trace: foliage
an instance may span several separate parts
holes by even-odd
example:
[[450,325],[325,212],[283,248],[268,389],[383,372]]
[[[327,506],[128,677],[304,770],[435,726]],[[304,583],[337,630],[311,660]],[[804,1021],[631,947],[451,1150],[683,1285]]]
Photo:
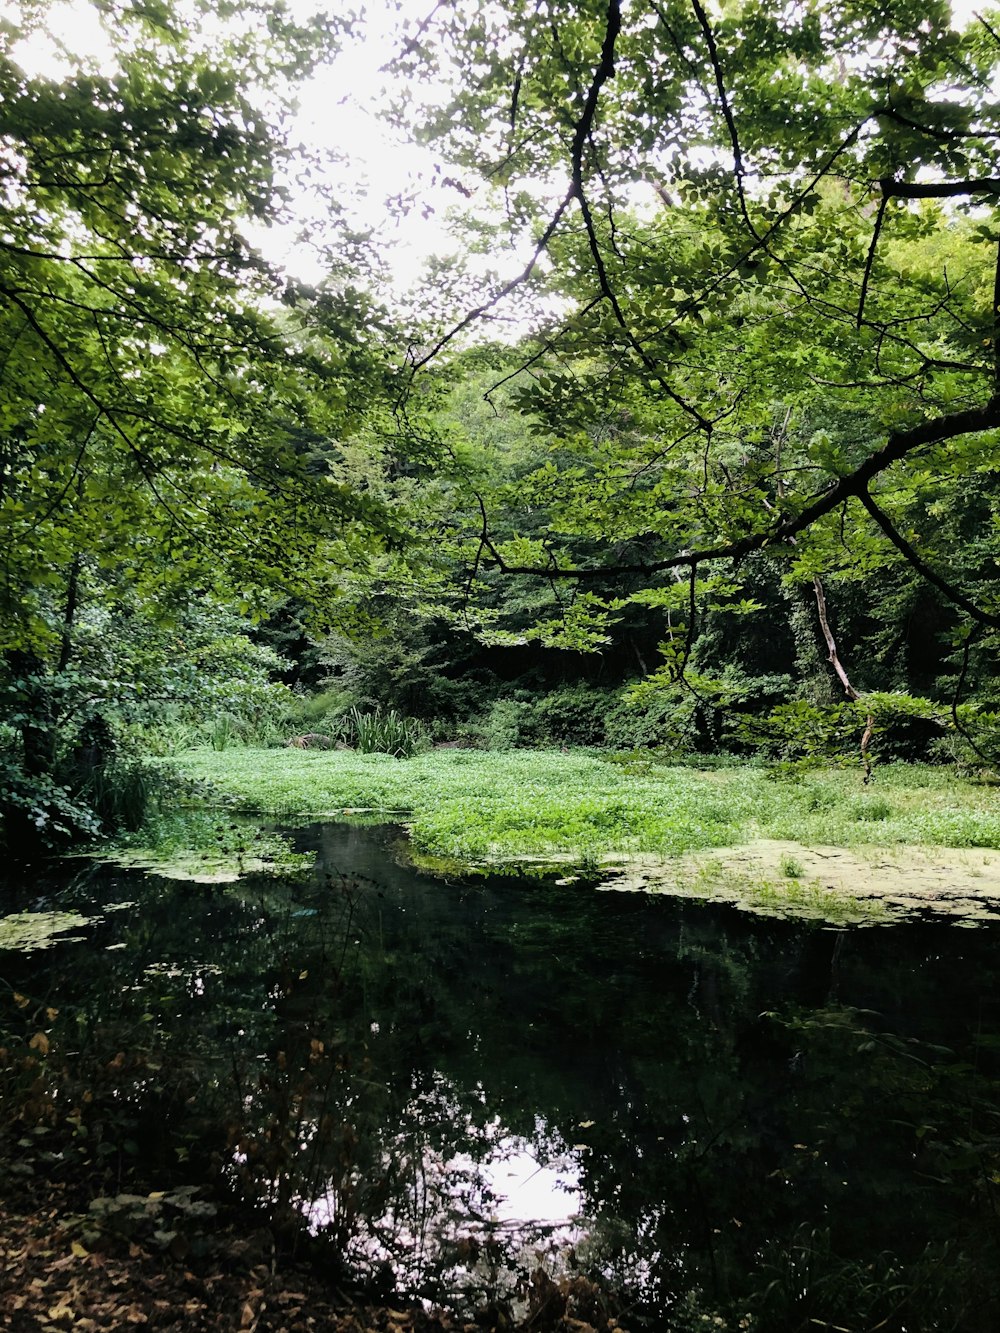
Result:
[[[206,741],[222,748],[231,743],[266,743],[282,732],[292,694],[268,678],[281,662],[274,653],[251,642],[245,620],[212,603],[177,611],[171,623],[158,624],[123,597],[116,608],[91,606],[80,609],[73,630],[73,649],[60,669],[32,656],[0,660],[0,694],[11,729],[4,755],[11,772],[6,809],[0,808],[0,822],[11,827],[9,841],[30,852],[32,838],[43,848],[97,834],[137,830],[158,802],[160,780],[141,756]],[[31,793],[39,818],[25,819],[24,801]]]
[[329,18],[301,21],[270,0],[237,13],[198,1],[179,15],[122,0],[90,12],[109,49],[100,66],[61,47],[60,68],[50,75],[24,72],[19,42],[58,19],[46,5],[21,7],[0,33],[0,86],[5,110],[0,293],[0,354],[4,367],[0,422],[0,546],[8,555],[0,588],[0,688],[17,696],[13,711],[25,773],[50,779],[88,721],[156,727],[165,720],[200,728],[218,744],[268,738],[281,728],[280,693],[261,677],[262,646],[254,662],[247,627],[292,594],[331,605],[345,571],[364,569],[385,544],[405,545],[387,490],[370,485],[380,466],[350,441],[382,408],[391,380],[388,324],[373,299],[360,292],[356,247],[347,247],[325,292],[302,288],[264,261],[249,240],[250,228],[277,221],[286,205],[288,180],[311,169],[287,133],[295,83],[331,54],[349,21]]
[[[993,153],[1000,117],[992,88],[1000,55],[994,23],[975,17],[964,31],[946,3],[873,8],[848,1],[786,9],[749,2],[710,11],[700,4],[555,3],[542,18],[527,0],[499,8],[483,3],[434,14],[398,60],[410,94],[401,116],[431,138],[470,193],[493,198],[499,221],[475,215],[463,235],[484,255],[518,254],[517,270],[492,274],[474,308],[456,310],[418,359],[409,403],[435,409],[434,427],[455,461],[448,492],[426,488],[425,531],[451,561],[464,616],[495,644],[544,643],[589,656],[633,646],[648,661],[660,643],[667,666],[654,682],[668,691],[693,667],[710,680],[730,671],[785,687],[780,697],[748,696],[737,712],[897,693],[935,705],[966,694],[993,712],[997,625],[995,441],[1000,422],[994,283],[998,238]],[[516,347],[468,347],[462,336],[478,322],[515,314],[531,330]],[[923,754],[937,729],[915,718],[882,738],[886,752]],[[851,686],[843,689],[815,623],[822,594]],[[420,77],[431,70],[451,78],[449,104],[435,104]],[[727,728],[696,743],[758,743]],[[819,712],[814,725],[835,737],[840,718]]]
[[30,845],[52,850],[65,847],[72,842],[91,838],[102,832],[98,816],[88,803],[78,798],[67,788],[46,775],[29,774],[8,756],[0,756],[0,833],[4,850],[15,853]]
[[337,733],[345,716],[353,702],[353,696],[349,690],[335,686],[328,686],[314,693],[294,695],[290,702],[290,723],[299,732]]
[[1000,848],[1000,825],[991,791],[942,769],[885,764],[876,771],[877,795],[863,786],[860,770],[799,773],[786,777],[744,766],[706,771],[639,761],[624,764],[577,752],[440,750],[400,762],[386,756],[314,751],[241,751],[219,757],[204,749],[175,757],[169,764],[186,777],[209,782],[218,794],[247,808],[288,814],[378,809],[389,814],[405,812],[415,848],[421,852],[473,865],[613,859],[641,851],[669,857],[691,849],[729,846],[759,837],[830,846],[940,845],[954,847]]
[[384,754],[399,758],[409,757],[417,751],[423,739],[422,730],[418,722],[401,716],[393,708],[384,713],[377,709],[371,712],[363,712],[355,706],[347,715],[343,724],[342,733],[347,742],[360,754]]
[[478,726],[464,729],[465,734],[481,742],[485,749],[503,751],[530,745],[534,739],[534,713],[533,702],[530,697],[502,698],[495,701],[484,716]]

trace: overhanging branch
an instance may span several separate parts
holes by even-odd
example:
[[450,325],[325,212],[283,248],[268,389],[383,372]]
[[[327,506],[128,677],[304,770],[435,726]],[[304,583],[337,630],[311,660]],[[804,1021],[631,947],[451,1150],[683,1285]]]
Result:
[[[736,540],[694,550],[681,551],[662,560],[567,568],[508,564],[491,539],[485,543],[493,564],[503,573],[555,578],[597,581],[633,574],[650,576],[672,569],[694,567],[703,562],[726,559],[739,561],[751,553],[789,541],[853,496],[865,502],[869,484],[877,476],[919,449],[962,436],[1000,428],[1000,401],[992,400],[986,406],[927,421],[911,429],[892,432],[885,445],[868,456],[854,471],[839,479],[823,493],[813,498],[797,516],[787,518]],[[983,622],[983,613],[965,598],[970,615],[983,623],[1000,626],[1000,617]],[[933,583],[936,579],[914,552],[918,565],[913,565]]]
[[1000,617],[984,611],[930,567],[896,528],[882,509],[877,505],[865,488],[858,493],[858,499],[883,533],[900,552],[911,566],[926,580],[941,591],[948,600],[963,610],[978,624],[995,629],[1000,627]]

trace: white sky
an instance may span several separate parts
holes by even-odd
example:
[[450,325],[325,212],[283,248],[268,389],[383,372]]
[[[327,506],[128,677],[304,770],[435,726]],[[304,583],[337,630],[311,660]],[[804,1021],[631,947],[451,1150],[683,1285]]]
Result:
[[[387,79],[381,69],[399,49],[401,25],[422,20],[433,6],[433,0],[373,0],[365,5],[365,19],[356,38],[346,40],[337,59],[317,72],[298,92],[299,113],[291,129],[291,140],[331,151],[347,160],[331,165],[331,180],[350,180],[355,189],[364,184],[368,200],[356,215],[359,227],[378,229],[379,243],[394,242],[393,270],[400,286],[414,281],[427,254],[452,250],[440,217],[454,199],[432,185],[434,159],[425,147],[402,144],[377,114],[388,98]],[[50,7],[44,27],[16,44],[12,54],[29,74],[56,77],[70,70],[67,53],[91,61],[98,68],[110,65],[113,51],[97,17],[85,0],[59,0]],[[253,238],[273,261],[284,264],[295,276],[314,283],[323,278],[326,269],[316,254],[295,240],[303,220],[318,216],[316,202],[303,195],[296,202],[301,221],[287,228],[258,229]],[[421,202],[402,218],[384,208],[386,198],[401,194],[418,194]],[[316,11],[316,4],[299,0],[294,6],[304,17]]]
[[[380,249],[394,245],[390,263],[397,287],[407,287],[418,279],[424,259],[432,253],[447,254],[454,250],[444,225],[444,213],[464,200],[434,181],[434,158],[426,147],[401,143],[378,116],[390,92],[383,67],[401,47],[400,27],[421,22],[434,7],[434,0],[368,0],[361,36],[347,40],[335,61],[315,74],[299,92],[300,109],[291,137],[345,156],[346,160],[332,168],[332,180],[366,181],[368,197],[356,215],[359,227],[376,229]],[[57,0],[47,13],[46,32],[58,34],[67,51],[92,59],[97,66],[109,63],[110,47],[94,12],[84,0]],[[326,269],[316,254],[296,241],[301,221],[295,226],[258,231],[254,238],[268,257],[306,281],[319,282]],[[56,76],[67,67],[58,40],[40,31],[15,46],[14,55],[28,72]],[[981,5],[979,0],[952,0],[956,22],[963,25]],[[417,202],[404,216],[385,207],[385,200],[401,194],[414,196]],[[295,207],[301,218],[318,217],[316,201],[301,195]],[[293,0],[302,15],[315,11],[315,0]],[[510,268],[515,269],[518,261],[511,255]]]

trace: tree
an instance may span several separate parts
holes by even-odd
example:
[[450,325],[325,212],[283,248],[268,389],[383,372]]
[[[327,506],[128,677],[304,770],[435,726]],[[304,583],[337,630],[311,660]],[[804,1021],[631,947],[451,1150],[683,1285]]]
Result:
[[[706,8],[699,0],[569,3],[552,2],[441,12],[414,38],[401,62],[413,79],[435,65],[458,79],[453,102],[423,119],[454,161],[504,195],[507,234],[529,261],[414,360],[414,386],[441,367],[475,321],[528,291],[551,312],[525,345],[517,384],[520,404],[576,463],[538,469],[521,490],[524,522],[516,540],[504,540],[487,494],[479,494],[480,522],[464,531],[471,565],[576,585],[578,622],[599,637],[635,578],[642,597],[672,611],[674,671],[684,674],[693,646],[699,608],[711,597],[740,603],[739,578],[757,552],[776,562],[787,581],[817,588],[853,566],[870,579],[901,567],[915,571],[947,605],[960,660],[974,636],[985,642],[1000,628],[1000,605],[993,586],[997,497],[989,484],[1000,420],[1000,181],[995,175],[1000,109],[991,89],[1000,53],[998,26],[987,13],[956,32],[948,4],[727,4]],[[934,498],[974,490],[981,529],[973,560]]]
[[[145,615],[169,614],[171,601],[224,593],[245,612],[264,609],[277,586],[319,599],[381,543],[401,540],[389,505],[355,483],[344,442],[386,402],[390,380],[387,322],[344,264],[320,292],[295,286],[264,261],[247,240],[247,226],[280,218],[287,198],[281,178],[306,169],[282,126],[294,83],[328,53],[339,34],[337,21],[298,22],[279,4],[229,8],[197,3],[182,18],[173,6],[123,2],[98,7],[114,55],[102,72],[68,56],[69,72],[57,78],[28,77],[17,63],[17,40],[31,27],[27,15],[0,30],[0,94],[4,107],[0,254],[0,643],[9,715],[28,782],[51,781],[73,732],[60,703],[83,604],[133,597]],[[104,681],[76,714],[76,726],[104,705],[115,682]]]

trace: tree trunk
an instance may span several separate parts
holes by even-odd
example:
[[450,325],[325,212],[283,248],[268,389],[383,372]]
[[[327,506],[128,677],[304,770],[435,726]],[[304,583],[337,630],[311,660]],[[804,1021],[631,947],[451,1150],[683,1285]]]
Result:
[[46,671],[43,661],[32,650],[12,650],[7,655],[8,666],[19,701],[19,721],[17,725],[22,745],[24,772],[31,777],[52,776],[56,760],[56,721],[51,694],[45,681]]

